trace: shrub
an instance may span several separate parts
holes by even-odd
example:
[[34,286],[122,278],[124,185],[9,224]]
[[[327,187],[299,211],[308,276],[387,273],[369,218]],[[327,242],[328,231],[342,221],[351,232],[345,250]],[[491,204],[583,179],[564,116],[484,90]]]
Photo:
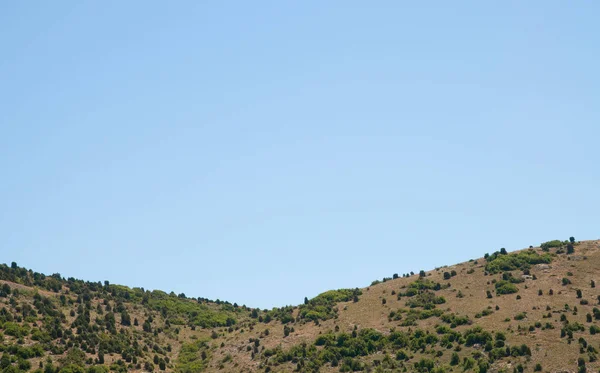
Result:
[[[303,304],[299,306],[299,318],[312,321],[327,320],[335,317],[337,313],[335,306],[338,302],[346,302],[351,300],[356,302],[358,301],[358,296],[362,294],[361,290],[357,289],[339,289],[325,292],[320,294],[314,298],[309,300],[307,304]],[[292,308],[286,308],[286,315],[289,315],[289,322],[293,319],[291,312]]]
[[496,282],[495,286],[497,295],[506,294],[510,294],[518,292],[518,290],[517,286],[510,282],[505,280],[499,280],[501,281]]
[[542,255],[539,254],[533,250],[527,250],[521,252],[504,255],[500,255],[495,253],[488,258],[488,262],[485,267],[486,271],[492,274],[498,273],[504,271],[510,271],[520,269],[527,269],[536,264],[545,263],[550,263],[552,260],[552,256],[546,253]]
[[543,243],[540,245],[541,249],[545,251],[549,251],[550,248],[558,248],[562,247],[563,244],[562,241],[558,240],[551,240],[553,241],[548,241]]
[[454,366],[459,364],[460,363],[460,359],[459,355],[455,352],[454,351],[451,357],[450,365]]
[[195,341],[197,342],[182,345],[181,350],[177,359],[176,371],[185,372],[198,372],[203,370],[206,366],[208,362],[208,357],[209,347],[207,341]]
[[427,291],[417,295],[406,302],[406,305],[412,308],[418,307],[422,307],[426,309],[433,309],[436,305],[446,303],[445,297],[437,296],[432,292]]
[[519,313],[514,316],[514,320],[520,321],[521,320],[525,319],[527,316],[525,312],[520,312],[522,313]]

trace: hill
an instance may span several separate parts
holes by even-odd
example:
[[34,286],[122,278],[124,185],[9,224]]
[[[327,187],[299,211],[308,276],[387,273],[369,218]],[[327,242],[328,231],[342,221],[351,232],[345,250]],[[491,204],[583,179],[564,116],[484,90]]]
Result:
[[595,287],[600,267],[600,241],[577,241],[571,240],[546,242],[539,246],[508,253],[505,249],[456,265],[383,278],[362,289],[342,289],[325,292],[296,306],[261,310],[226,302],[125,286],[63,277],[59,274],[45,275],[20,267],[15,263],[0,266],[0,372],[34,371],[51,373],[62,372],[154,371],[197,372],[501,372],[572,372],[599,371],[597,357],[600,346],[600,291]]

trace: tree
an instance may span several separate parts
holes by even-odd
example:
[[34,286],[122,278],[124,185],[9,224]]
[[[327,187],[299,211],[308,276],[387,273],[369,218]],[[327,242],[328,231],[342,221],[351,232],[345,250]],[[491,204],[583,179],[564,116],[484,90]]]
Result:
[[0,359],[0,368],[4,369],[11,365],[11,361],[9,356],[8,353],[3,353],[2,357]]
[[147,361],[146,361],[144,365],[144,370],[148,371],[149,372],[155,371],[154,370],[154,365],[151,363]]
[[397,273],[394,273],[393,275],[393,279],[397,279],[399,277]]
[[6,297],[11,294],[11,288],[7,283],[3,284],[0,290],[0,297]]
[[567,244],[567,254],[573,254],[574,252],[574,245],[572,243],[568,243],[570,244]]
[[128,326],[132,325],[131,324],[131,318],[129,314],[128,314],[126,310],[123,310],[121,313],[121,325]]
[[304,299],[304,303],[306,306],[309,302],[308,298],[306,296]]
[[424,270],[420,270],[419,275],[419,277],[423,277],[422,278],[426,276],[426,274]]
[[459,355],[455,352],[454,352],[451,357],[450,365],[458,365],[460,363],[460,359]]
[[444,280],[449,280],[451,278],[451,274],[448,272],[444,272],[443,275]]
[[577,296],[578,299],[582,298],[582,291],[579,289],[576,290]]
[[98,363],[100,364],[104,364],[105,361],[104,356],[104,351],[101,349],[99,349],[98,354]]
[[572,235],[569,239],[570,243],[575,243],[575,239]]
[[591,287],[594,288],[595,288],[595,281],[593,280],[591,280]]
[[501,248],[500,250],[500,254],[505,255],[507,255],[507,250],[505,248]]

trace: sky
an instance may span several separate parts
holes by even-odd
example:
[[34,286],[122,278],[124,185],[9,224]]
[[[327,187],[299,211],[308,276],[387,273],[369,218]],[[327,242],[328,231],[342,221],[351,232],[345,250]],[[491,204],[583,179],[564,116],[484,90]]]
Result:
[[0,263],[14,262],[39,272],[174,292],[263,308],[297,304],[328,289],[366,287],[375,279],[464,261],[504,247],[512,251],[553,239],[599,239],[600,206],[600,69],[600,3],[591,1],[455,1],[411,2],[389,1],[131,1],[1,2],[0,15]]

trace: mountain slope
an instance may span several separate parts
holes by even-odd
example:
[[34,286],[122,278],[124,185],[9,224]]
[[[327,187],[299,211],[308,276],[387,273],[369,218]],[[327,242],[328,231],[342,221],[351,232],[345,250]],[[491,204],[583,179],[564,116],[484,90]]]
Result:
[[395,276],[362,289],[343,289],[326,292],[296,307],[260,310],[225,302],[186,298],[184,294],[179,295],[103,283],[86,282],[58,275],[46,276],[13,265],[0,267],[0,370],[10,372],[37,370],[48,372],[157,371],[200,372],[374,371],[378,372],[549,371],[598,371],[597,352],[600,347],[600,293],[594,285],[600,265],[600,241],[549,241],[539,247],[508,253],[504,249],[483,258],[418,274]]

